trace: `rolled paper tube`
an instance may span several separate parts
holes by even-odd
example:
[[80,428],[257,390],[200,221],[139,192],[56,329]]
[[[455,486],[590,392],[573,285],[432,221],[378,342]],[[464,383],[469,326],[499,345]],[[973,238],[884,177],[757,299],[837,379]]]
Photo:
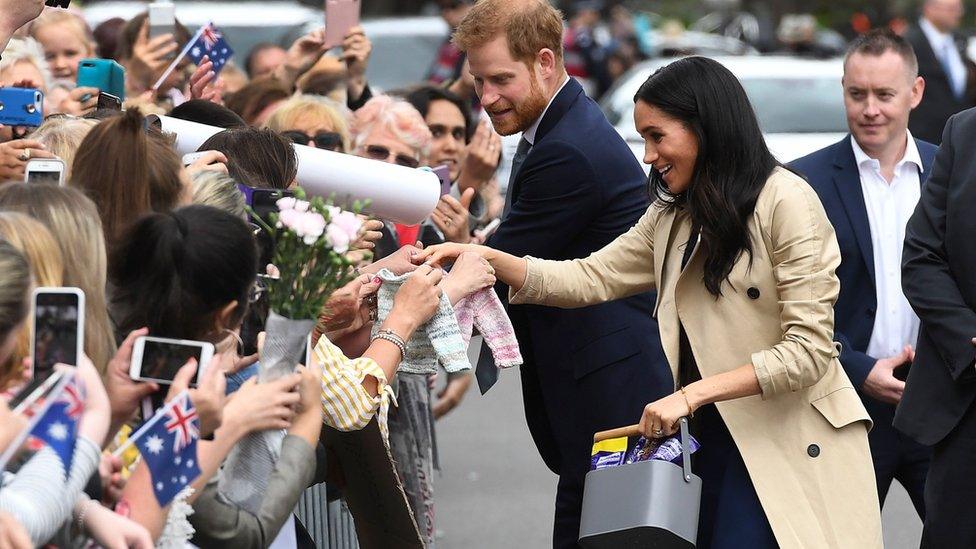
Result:
[[[406,224],[418,224],[428,217],[436,206],[440,197],[440,182],[435,173],[300,145],[294,145],[298,161],[297,181],[310,196],[333,197],[337,205],[345,206],[356,200],[369,201],[367,212],[381,219]],[[149,120],[164,131],[176,135],[176,147],[180,155],[195,152],[209,138],[223,129],[165,116],[150,115]]]

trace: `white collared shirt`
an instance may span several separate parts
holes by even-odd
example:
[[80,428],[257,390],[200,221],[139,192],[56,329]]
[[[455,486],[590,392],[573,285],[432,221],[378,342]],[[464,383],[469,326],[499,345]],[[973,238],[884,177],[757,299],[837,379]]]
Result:
[[549,108],[551,107],[552,103],[569,81],[569,76],[567,75],[562,83],[550,99],[550,100],[542,114],[523,132],[522,137],[528,141],[530,145],[534,145],[536,133],[541,122]]
[[967,75],[967,70],[952,35],[948,33],[944,33],[935,28],[928,20],[922,17],[919,22],[919,26],[929,42],[937,59],[943,64],[944,69],[948,69],[949,73],[947,76],[953,89],[965,90]]
[[870,229],[873,252],[877,306],[873,328],[866,354],[877,359],[898,355],[905,345],[916,345],[920,322],[903,293],[901,281],[902,254],[907,222],[913,213],[920,198],[920,175],[923,169],[918,149],[912,135],[908,131],[906,151],[903,158],[895,165],[893,181],[887,182],[881,174],[879,161],[868,156],[852,136],[851,141],[859,174]]

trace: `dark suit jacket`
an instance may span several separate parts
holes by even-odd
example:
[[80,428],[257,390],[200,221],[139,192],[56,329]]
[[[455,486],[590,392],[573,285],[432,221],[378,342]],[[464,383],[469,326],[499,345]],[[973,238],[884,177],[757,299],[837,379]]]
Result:
[[961,101],[953,94],[946,72],[921,28],[915,25],[908,30],[905,37],[911,44],[918,60],[919,74],[925,81],[925,88],[922,100],[918,107],[910,113],[909,128],[914,137],[938,145],[941,141],[943,129],[949,117],[976,104],[976,86],[974,82],[973,64],[968,61],[960,40],[956,42],[969,74],[966,91]]
[[[835,340],[842,344],[840,360],[853,384],[858,391],[878,358],[865,354],[873,329],[877,307],[872,237],[858,170],[849,135],[839,142],[795,161],[789,166],[805,176],[818,195],[835,230],[842,257],[837,273],[841,283],[840,293],[835,306]],[[861,395],[877,429],[890,426],[895,407]],[[924,141],[915,139],[924,170],[919,181],[923,181],[930,172],[937,147]]]
[[907,226],[904,252],[902,281],[905,295],[922,321],[915,361],[909,373],[905,391],[895,416],[895,427],[921,443],[932,445],[943,439],[957,424],[976,396],[976,348],[970,340],[976,336],[976,193],[976,158],[970,150],[976,136],[976,109],[971,109],[950,118],[928,179],[923,188],[920,202]]
[[[585,471],[594,431],[637,423],[646,404],[673,392],[673,379],[662,350],[657,325],[652,317],[654,294],[644,293],[630,298],[579,309],[569,310],[531,305],[511,306],[509,310],[525,362],[522,368],[523,397],[529,429],[547,466],[558,474]],[[558,260],[587,257],[632,227],[649,206],[646,178],[631,151],[578,83],[571,79],[555,98],[540,123],[535,142],[512,183],[512,209],[487,245],[515,255]],[[501,285],[499,295],[507,296],[507,288]]]

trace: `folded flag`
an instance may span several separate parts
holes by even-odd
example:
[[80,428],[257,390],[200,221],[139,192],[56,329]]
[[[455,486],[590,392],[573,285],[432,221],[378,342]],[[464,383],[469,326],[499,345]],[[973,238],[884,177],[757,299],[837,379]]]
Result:
[[217,75],[234,53],[222,34],[211,22],[199,29],[187,50],[187,55],[198,66],[205,55],[213,64],[213,70]]
[[154,493],[160,506],[165,506],[171,502],[182,489],[194,481],[201,473],[197,460],[197,441],[199,437],[199,418],[187,392],[183,391],[157,411],[137,432],[130,437],[129,442],[137,446],[150,471]]
[[84,392],[79,379],[72,372],[64,381],[64,387],[36,422],[30,432],[31,436],[41,441],[53,450],[63,463],[66,474],[70,471],[78,432],[78,425],[85,409]]

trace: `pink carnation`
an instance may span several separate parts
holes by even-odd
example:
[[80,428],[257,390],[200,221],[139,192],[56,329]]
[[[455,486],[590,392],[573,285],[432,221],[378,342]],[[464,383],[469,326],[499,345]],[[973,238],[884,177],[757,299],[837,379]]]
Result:
[[343,231],[347,234],[350,241],[352,241],[356,239],[362,226],[362,222],[356,214],[346,211],[342,211],[331,218],[330,226],[334,225],[339,229]]
[[296,203],[296,199],[292,197],[284,197],[276,201],[276,205],[279,211],[283,212],[287,210],[291,210],[295,208]]
[[347,232],[335,224],[330,224],[326,230],[326,236],[334,251],[340,254],[344,254],[348,251],[351,240]]

